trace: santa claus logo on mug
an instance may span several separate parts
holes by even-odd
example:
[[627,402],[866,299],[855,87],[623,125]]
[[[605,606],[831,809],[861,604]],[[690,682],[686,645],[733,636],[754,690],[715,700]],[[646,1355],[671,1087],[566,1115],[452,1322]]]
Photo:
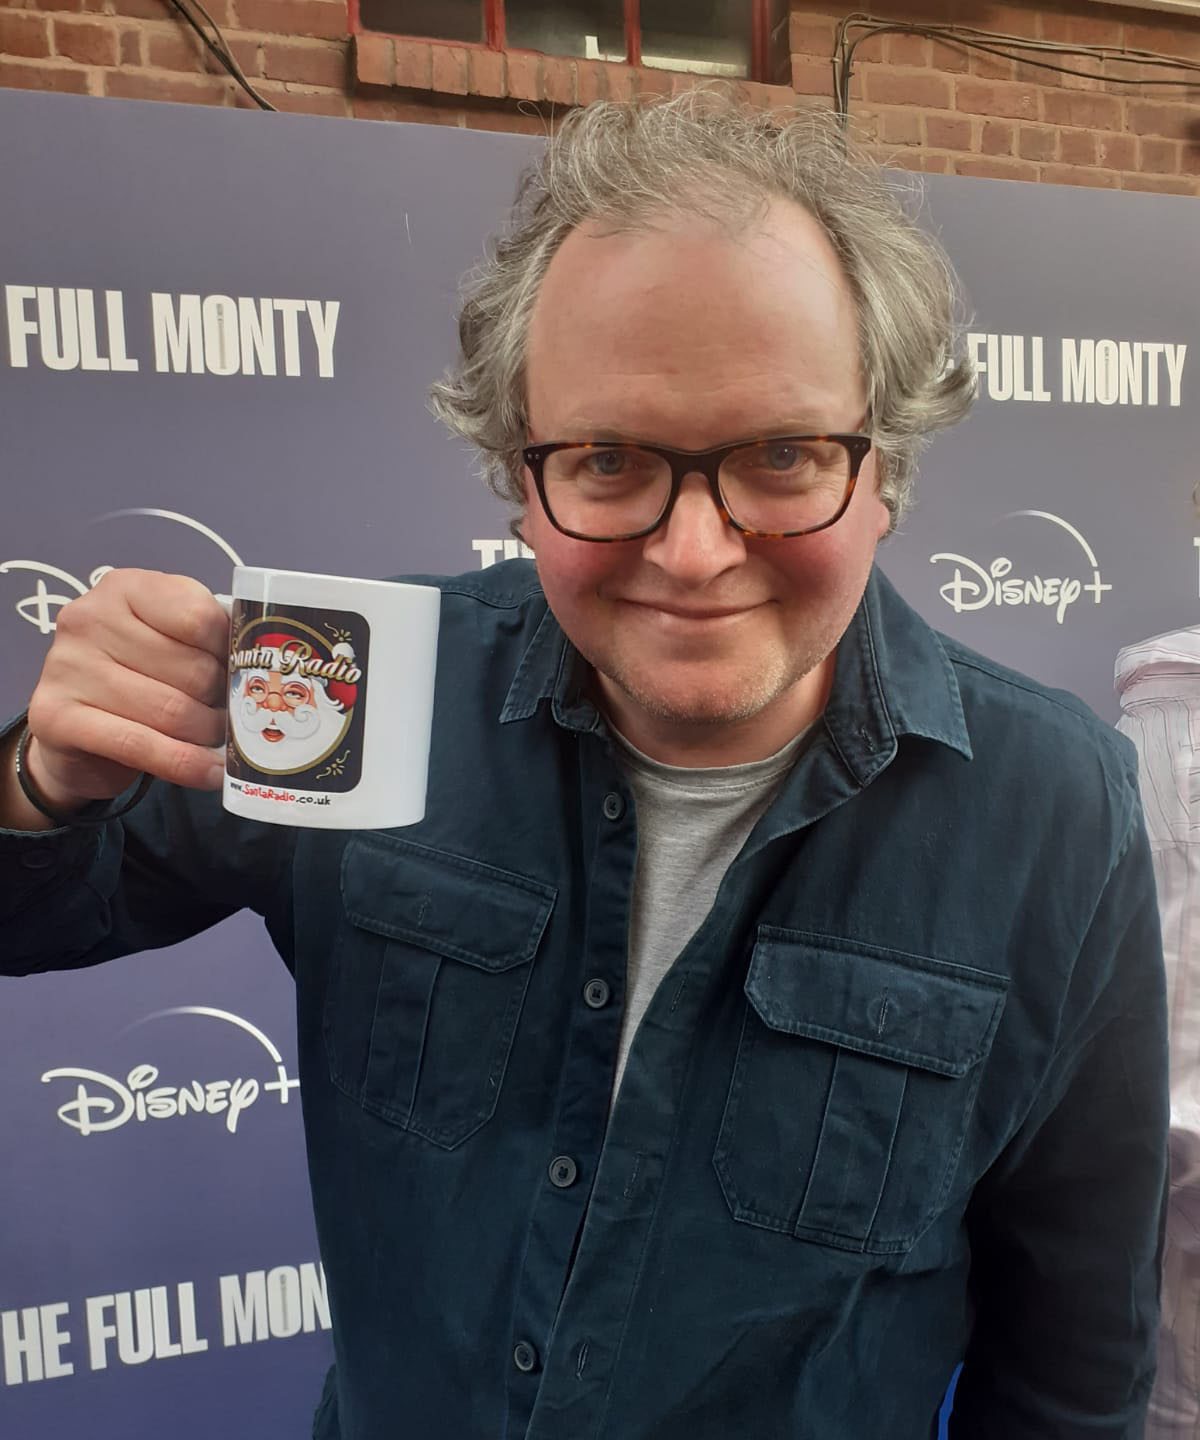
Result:
[[356,786],[361,776],[369,627],[358,613],[240,600],[234,602],[229,678],[227,767],[230,775],[250,779],[288,778],[290,785],[343,794]]

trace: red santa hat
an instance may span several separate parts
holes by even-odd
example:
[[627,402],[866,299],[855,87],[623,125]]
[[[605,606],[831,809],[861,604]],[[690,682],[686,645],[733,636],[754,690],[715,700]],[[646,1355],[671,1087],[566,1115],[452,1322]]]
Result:
[[[323,676],[306,674],[301,678],[322,684],[329,699],[341,706],[343,710],[350,710],[357,701],[357,684],[327,678]],[[272,633],[255,637],[253,644],[255,649],[276,652],[271,669],[281,669],[279,654],[283,647],[293,647],[298,643],[311,644],[297,636],[283,633]],[[353,663],[354,651],[348,643],[340,642],[332,647],[332,657]]]

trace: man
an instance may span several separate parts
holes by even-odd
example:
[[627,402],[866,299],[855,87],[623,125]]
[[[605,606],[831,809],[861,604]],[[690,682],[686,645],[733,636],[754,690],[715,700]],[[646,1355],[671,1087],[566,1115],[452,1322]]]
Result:
[[[434,391],[439,413],[478,446],[538,558],[443,582],[436,745],[423,824],[386,833],[294,832],[232,820],[202,788],[216,785],[225,618],[201,588],[178,577],[115,573],[64,612],[30,709],[24,792],[5,766],[13,972],[76,965],[175,939],[246,905],[258,909],[297,980],[300,1060],[314,1205],[330,1292],[337,1363],[318,1412],[315,1436],[538,1440],[849,1440],[932,1436],[946,1380],[965,1356],[953,1432],[970,1440],[1139,1436],[1152,1377],[1166,1122],[1163,989],[1153,886],[1129,747],[1077,703],[993,665],[929,630],[873,568],[876,546],[903,511],[920,442],[967,408],[971,374],[953,349],[954,292],[943,260],[831,126],[748,114],[709,95],[656,106],[593,106],[566,119],[463,310],[461,366]],[[142,769],[167,780],[94,838],[79,807],[119,795]]]

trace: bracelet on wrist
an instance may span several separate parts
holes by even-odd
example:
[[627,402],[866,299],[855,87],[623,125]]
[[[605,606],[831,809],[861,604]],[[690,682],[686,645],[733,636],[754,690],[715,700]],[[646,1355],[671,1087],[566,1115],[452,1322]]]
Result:
[[32,735],[26,718],[17,747],[15,764],[17,780],[23,794],[30,804],[44,816],[61,826],[78,827],[100,826],[127,813],[145,796],[153,778],[144,771],[131,789],[111,801],[102,800],[89,803],[76,812],[70,812],[56,808],[39,793],[28,771],[27,754]]

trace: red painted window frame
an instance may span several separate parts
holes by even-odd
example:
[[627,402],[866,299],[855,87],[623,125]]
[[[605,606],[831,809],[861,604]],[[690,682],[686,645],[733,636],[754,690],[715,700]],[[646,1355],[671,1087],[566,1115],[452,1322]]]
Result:
[[[750,73],[747,79],[770,83],[769,64],[771,0],[746,0],[750,7],[751,35]],[[482,45],[466,48],[482,48],[502,51],[508,48],[506,37],[505,0],[482,0],[486,40]],[[642,65],[640,13],[640,0],[623,0],[623,16],[626,41],[626,62],[633,65]],[[347,0],[350,33],[355,34],[380,32],[367,32],[361,21],[360,0]],[[439,37],[408,36],[404,38],[425,39],[439,44]]]

